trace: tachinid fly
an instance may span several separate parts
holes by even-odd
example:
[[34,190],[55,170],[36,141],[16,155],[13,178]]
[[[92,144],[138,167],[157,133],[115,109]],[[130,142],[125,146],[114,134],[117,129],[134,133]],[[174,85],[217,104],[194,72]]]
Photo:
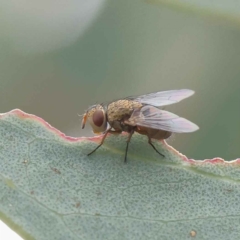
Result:
[[200,128],[193,123],[170,112],[157,108],[159,107],[176,103],[194,94],[194,91],[186,89],[181,89],[179,90],[162,91],[134,97],[129,97],[106,104],[100,104],[91,106],[83,116],[82,124],[82,128],[84,128],[87,121],[89,122],[93,130],[93,132],[97,134],[104,133],[101,143],[91,152],[87,155],[89,155],[96,151],[103,143],[108,133],[120,133],[124,131],[129,133],[125,153],[125,163],[127,160],[128,145],[134,132],[148,136],[148,142],[154,149],[157,153],[164,157],[164,155],[159,152],[152,143],[151,139],[163,140],[171,136],[172,132],[179,133],[196,131]]

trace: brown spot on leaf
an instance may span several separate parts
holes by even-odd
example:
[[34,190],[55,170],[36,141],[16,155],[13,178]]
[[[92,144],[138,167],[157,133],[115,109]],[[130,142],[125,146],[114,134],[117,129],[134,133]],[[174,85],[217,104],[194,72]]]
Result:
[[61,174],[61,173],[57,168],[53,168],[51,167],[52,170],[57,174]]
[[193,230],[190,232],[190,236],[193,237],[195,237],[197,233],[195,232],[197,231]]
[[80,206],[80,202],[77,202],[75,205],[76,208],[79,208]]

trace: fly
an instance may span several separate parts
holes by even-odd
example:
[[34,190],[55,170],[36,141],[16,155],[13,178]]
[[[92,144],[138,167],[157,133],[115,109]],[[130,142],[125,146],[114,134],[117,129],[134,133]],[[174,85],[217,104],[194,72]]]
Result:
[[126,146],[124,162],[126,163],[129,143],[134,132],[148,136],[148,142],[158,154],[159,154],[163,157],[165,156],[156,149],[151,140],[154,139],[160,140],[167,139],[174,132],[176,133],[193,132],[199,129],[197,125],[184,118],[182,118],[170,112],[158,108],[160,107],[176,103],[194,94],[194,91],[187,89],[181,89],[179,90],[161,91],[135,97],[128,97],[124,99],[114,101],[108,104],[98,104],[90,107],[83,116],[82,123],[82,128],[84,128],[86,122],[89,122],[95,134],[99,134],[104,133],[104,134],[100,143],[95,149],[88,154],[88,156],[97,150],[103,143],[108,133],[116,133],[127,132],[129,133]]

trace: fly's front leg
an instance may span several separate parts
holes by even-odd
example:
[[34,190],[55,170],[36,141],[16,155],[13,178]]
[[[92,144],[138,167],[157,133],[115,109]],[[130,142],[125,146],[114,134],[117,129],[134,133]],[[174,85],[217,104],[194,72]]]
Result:
[[163,157],[165,157],[163,154],[158,151],[151,141],[151,139],[148,135],[148,142],[153,148],[157,153]]
[[94,150],[87,154],[88,156],[95,152],[96,150],[102,146],[106,137],[108,133],[120,134],[122,132],[113,131],[110,127],[105,133],[103,137],[102,138],[101,142],[100,143]]

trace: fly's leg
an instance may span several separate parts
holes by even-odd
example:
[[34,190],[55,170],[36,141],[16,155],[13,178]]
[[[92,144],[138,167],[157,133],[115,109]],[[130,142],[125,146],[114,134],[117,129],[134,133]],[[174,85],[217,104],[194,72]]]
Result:
[[104,142],[105,139],[108,133],[112,132],[111,128],[109,128],[105,133],[103,137],[102,138],[102,139],[100,143],[94,150],[87,154],[88,156],[95,152],[97,149],[101,147]]
[[125,154],[124,163],[128,162],[127,161],[127,155],[129,143],[133,134],[135,130],[136,129],[132,129],[129,134],[127,141],[127,146],[126,147]]
[[163,154],[158,151],[151,141],[151,139],[152,138],[148,137],[148,142],[153,148],[157,153],[163,157],[165,157]]

